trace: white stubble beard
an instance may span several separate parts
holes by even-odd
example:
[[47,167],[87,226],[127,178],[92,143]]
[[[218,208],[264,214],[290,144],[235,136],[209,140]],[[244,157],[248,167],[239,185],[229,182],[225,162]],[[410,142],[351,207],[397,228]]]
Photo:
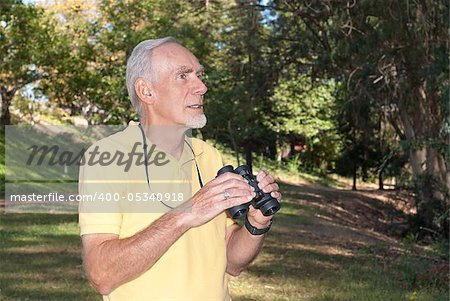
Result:
[[186,122],[186,126],[192,129],[198,129],[202,128],[206,125],[207,121],[207,118],[205,114],[203,113],[195,116],[190,116],[188,117]]

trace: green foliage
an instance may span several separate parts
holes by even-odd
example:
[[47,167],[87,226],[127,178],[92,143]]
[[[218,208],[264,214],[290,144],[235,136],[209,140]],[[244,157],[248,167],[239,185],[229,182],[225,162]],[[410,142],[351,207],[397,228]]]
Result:
[[52,19],[45,13],[43,9],[34,5],[27,5],[23,4],[19,1],[7,0],[0,3],[0,49],[1,53],[0,58],[0,90],[2,102],[1,123],[2,125],[10,123],[10,118],[9,107],[16,92],[28,85],[46,77],[48,74],[50,66],[54,63],[60,44],[59,34],[55,30],[55,25]]
[[206,111],[212,126],[205,130],[205,136],[212,137],[226,138],[230,144],[236,144],[243,147],[247,155],[253,151],[259,152],[264,151],[266,147],[274,148],[275,133],[262,122],[270,109],[268,102],[278,75],[278,62],[273,60],[276,49],[268,46],[267,41],[272,39],[273,32],[262,24],[262,16],[259,8],[255,6],[253,2],[241,2],[223,1],[222,10],[213,12],[217,19],[212,25],[211,34],[212,51],[205,59],[208,75],[207,82],[209,89]]
[[337,124],[334,118],[336,109],[335,92],[336,87],[333,80],[327,81],[314,80],[310,75],[299,75],[294,72],[286,70],[287,74],[283,76],[274,91],[273,95],[270,99],[269,103],[271,110],[265,117],[264,122],[272,131],[276,132],[279,146],[285,143],[291,143],[302,144],[304,149],[300,153],[293,156],[299,159],[303,169],[311,171],[318,170],[324,172],[332,167],[332,162],[337,158],[341,148],[341,138],[338,132]]
[[299,171],[300,163],[300,158],[297,156],[293,156],[288,162],[287,160],[286,166],[289,172],[294,173],[295,173]]
[[303,135],[306,137],[314,137],[319,136],[321,132],[328,132],[335,129],[335,125],[333,122],[334,108],[334,99],[333,95],[335,86],[333,81],[322,83],[319,81],[314,82],[309,75],[294,75],[287,80],[281,79],[271,99],[271,107],[273,111],[267,121],[272,129],[285,136],[290,134]]
[[[417,256],[417,243],[419,240],[419,235],[410,233],[403,240],[404,246],[399,264],[399,269],[401,273],[400,278],[405,282],[408,287],[415,288],[440,289],[438,288],[448,287],[448,274],[445,272],[446,268],[446,263],[442,261],[441,266],[437,266],[430,267],[429,262],[424,258]],[[431,253],[434,256],[439,255],[439,249],[437,252]],[[448,247],[447,252],[448,254]]]
[[[274,0],[268,4],[278,14],[277,23],[282,37],[290,42],[285,54],[302,53],[295,57],[300,61],[313,63],[314,74],[321,77],[332,77],[342,83],[342,93],[339,119],[344,140],[344,150],[340,165],[343,173],[362,173],[363,177],[370,177],[371,170],[378,173],[381,180],[386,164],[386,156],[399,145],[399,140],[410,142],[420,141],[419,147],[409,150],[409,159],[416,184],[418,199],[418,216],[429,221],[445,213],[449,203],[448,162],[448,92],[449,80],[448,46],[449,2],[445,1],[422,0],[418,1],[358,1],[351,4],[337,1],[290,2]],[[433,177],[432,193],[426,193],[428,182],[422,176],[423,172]],[[430,139],[447,152],[436,153],[435,148],[427,143]],[[427,209],[428,207],[441,208],[430,215]],[[308,44],[307,51],[301,51],[301,44]],[[433,205],[435,201],[441,203],[437,207]],[[443,227],[433,229],[441,232]]]

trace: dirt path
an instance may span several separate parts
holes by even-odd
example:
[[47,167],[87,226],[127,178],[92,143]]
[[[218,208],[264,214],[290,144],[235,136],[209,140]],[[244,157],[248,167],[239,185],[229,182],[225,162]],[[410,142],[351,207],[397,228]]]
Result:
[[317,184],[296,184],[283,182],[280,187],[283,192],[285,213],[300,216],[298,224],[301,228],[300,242],[310,243],[315,240],[324,248],[330,248],[331,252],[351,253],[368,245],[388,244],[394,248],[408,229],[407,220],[409,214],[413,213],[412,204],[413,199],[411,193],[391,190],[384,191],[372,190],[353,191],[346,189],[338,189],[327,187]]
[[[231,291],[235,301],[274,300],[305,300],[314,301],[337,300],[408,300],[413,291],[424,285],[430,287],[439,282],[445,288],[448,274],[448,262],[430,253],[431,247],[412,243],[406,243],[405,236],[408,229],[408,215],[413,213],[412,207],[413,198],[410,193],[403,191],[380,191],[373,189],[354,191],[348,189],[337,189],[310,183],[291,183],[279,181],[283,198],[282,209],[274,218],[273,226],[266,239],[262,252],[251,266],[239,277],[231,281]],[[417,300],[442,300],[430,295]]]
[[433,264],[429,268],[430,273],[441,273],[443,268],[448,272],[448,262],[430,255],[431,247],[424,242],[416,243],[412,241],[404,245],[408,240],[409,227],[408,221],[415,212],[414,207],[414,197],[412,193],[407,191],[367,189],[353,191],[348,187],[344,189],[331,188],[315,183],[295,183],[281,182],[280,186],[284,196],[283,207],[283,215],[279,216],[280,226],[277,230],[281,236],[276,237],[272,243],[279,241],[291,242],[294,248],[306,249],[324,254],[346,256],[354,258],[363,258],[368,254],[375,256],[387,264],[400,261],[405,253],[405,248],[409,248],[413,255]]

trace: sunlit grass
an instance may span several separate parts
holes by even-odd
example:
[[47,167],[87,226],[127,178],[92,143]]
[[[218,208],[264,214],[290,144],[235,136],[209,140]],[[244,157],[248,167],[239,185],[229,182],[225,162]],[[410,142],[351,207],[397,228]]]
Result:
[[77,224],[77,215],[23,214],[1,214],[0,219],[0,237],[1,243],[0,247],[1,269],[0,278],[1,300],[100,300],[84,278],[81,264],[79,231]]

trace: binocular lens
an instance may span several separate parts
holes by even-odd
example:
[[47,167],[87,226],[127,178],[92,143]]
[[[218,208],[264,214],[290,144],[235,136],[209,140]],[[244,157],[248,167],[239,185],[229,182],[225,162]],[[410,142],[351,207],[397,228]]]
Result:
[[247,214],[248,208],[248,204],[244,204],[242,205],[236,206],[228,209],[228,212],[232,219],[238,219],[243,217]]
[[223,167],[217,172],[217,176],[218,176],[227,172],[233,172],[234,170],[233,166],[229,165],[227,165]]
[[280,206],[279,202],[275,199],[271,197],[270,198],[270,199],[266,201],[262,204],[260,208],[259,208],[264,216],[269,216],[273,215],[280,210]]
[[232,165],[228,165],[223,167],[217,172],[217,176],[227,172],[232,172],[241,176],[248,181],[249,185],[255,189],[256,195],[253,200],[247,203],[243,204],[227,209],[229,215],[234,219],[238,219],[243,217],[247,214],[248,208],[251,204],[257,209],[261,211],[264,216],[269,216],[273,215],[280,210],[280,205],[276,198],[271,197],[269,193],[263,193],[258,186],[258,183],[256,177],[252,175],[248,166],[246,165],[242,165],[234,169]]

